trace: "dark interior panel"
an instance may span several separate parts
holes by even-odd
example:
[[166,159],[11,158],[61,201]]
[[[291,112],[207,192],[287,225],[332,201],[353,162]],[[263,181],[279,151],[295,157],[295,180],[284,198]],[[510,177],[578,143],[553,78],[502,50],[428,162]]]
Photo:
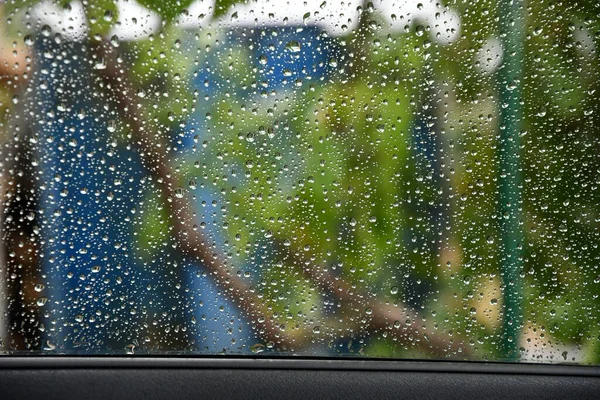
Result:
[[600,379],[593,374],[568,376],[557,374],[541,374],[494,372],[482,368],[482,372],[437,371],[383,370],[350,370],[326,368],[299,369],[281,368],[267,368],[145,367],[141,366],[133,367],[118,365],[114,367],[77,367],[73,365],[62,367],[36,366],[9,368],[5,365],[0,371],[0,397],[7,399],[155,399],[169,398],[188,399],[225,399],[248,398],[272,399],[353,398],[371,399],[404,398],[424,399],[431,398],[465,399],[496,398],[571,398],[575,399],[598,398],[600,394]]

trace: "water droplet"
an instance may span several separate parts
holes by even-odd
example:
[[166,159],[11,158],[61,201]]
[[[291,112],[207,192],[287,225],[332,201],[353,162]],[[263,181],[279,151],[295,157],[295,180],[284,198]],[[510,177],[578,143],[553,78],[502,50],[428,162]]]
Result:
[[136,348],[135,344],[129,344],[125,346],[125,350],[127,355],[133,355],[134,353],[135,348]]
[[42,35],[46,37],[49,37],[51,35],[52,31],[51,27],[48,25],[44,25],[41,30]]
[[308,24],[311,14],[312,13],[308,12],[304,14],[302,20],[303,18],[303,22],[305,25]]
[[299,42],[294,40],[287,43],[286,47],[289,51],[294,53],[296,52],[300,52],[301,50],[301,46]]
[[258,343],[253,345],[252,344],[251,349],[252,353],[257,354],[261,353],[265,351],[265,347],[262,343]]

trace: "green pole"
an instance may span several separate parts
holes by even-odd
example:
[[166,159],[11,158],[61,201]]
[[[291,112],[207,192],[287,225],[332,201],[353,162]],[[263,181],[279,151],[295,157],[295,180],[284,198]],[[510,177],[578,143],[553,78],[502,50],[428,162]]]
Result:
[[499,203],[501,244],[500,242],[502,276],[504,291],[504,315],[502,329],[501,356],[508,361],[516,361],[519,356],[519,342],[522,323],[523,284],[522,271],[522,244],[523,240],[522,211],[522,189],[520,147],[520,138],[522,113],[523,41],[525,21],[524,0],[499,0],[499,27],[503,49],[503,63],[498,73],[499,101],[500,108],[498,153],[499,157]]

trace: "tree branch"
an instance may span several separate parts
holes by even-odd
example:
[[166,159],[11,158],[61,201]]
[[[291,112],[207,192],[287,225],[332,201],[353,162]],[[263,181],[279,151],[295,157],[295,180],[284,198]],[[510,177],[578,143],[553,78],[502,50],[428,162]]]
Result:
[[[189,200],[175,195],[178,184],[177,177],[170,165],[164,141],[156,137],[145,127],[139,104],[135,103],[130,95],[133,85],[125,69],[118,67],[116,51],[106,44],[95,46],[94,54],[104,60],[106,67],[100,74],[107,87],[112,93],[123,118],[127,121],[139,150],[142,163],[160,185],[162,197],[171,217],[176,240],[183,254],[204,264],[211,272],[216,282],[251,321],[260,336],[277,345],[279,351],[298,349],[302,343],[313,338],[312,330],[299,328],[293,334],[282,329],[283,322],[276,319],[259,296],[252,292],[245,282],[230,272],[224,256],[212,248],[210,242],[193,226],[199,226]],[[369,294],[363,292],[340,277],[333,276],[322,267],[307,261],[297,260],[303,267],[304,273],[324,292],[332,295],[349,309],[354,310],[346,319],[354,325],[358,325],[370,332],[386,332],[397,341],[413,345],[435,356],[444,357],[452,356],[465,357],[470,353],[461,340],[455,341],[426,327],[423,318],[413,309],[400,302],[393,304],[386,303]]]
[[334,276],[324,267],[320,265],[313,265],[311,261],[299,259],[302,252],[296,252],[292,255],[297,264],[301,264],[304,272],[323,292],[332,294],[338,301],[346,306],[345,327],[356,326],[372,334],[376,332],[387,333],[388,337],[400,343],[407,343],[434,356],[440,357],[467,358],[472,355],[471,349],[467,347],[464,338],[458,337],[454,340],[442,332],[436,332],[415,309],[398,300],[393,303],[383,301],[374,294],[369,293],[338,276]]
[[113,97],[119,111],[131,130],[135,143],[139,148],[139,154],[143,165],[159,184],[162,197],[168,211],[179,248],[184,255],[206,266],[217,284],[224,292],[243,312],[259,335],[267,341],[276,345],[279,350],[293,350],[304,337],[303,334],[292,335],[281,328],[283,321],[278,321],[267,308],[261,298],[253,292],[247,284],[229,270],[224,256],[212,249],[209,241],[195,227],[199,226],[188,199],[177,196],[175,192],[178,185],[177,178],[170,166],[164,139],[154,136],[145,125],[143,116],[140,111],[141,105],[134,102],[132,94],[134,86],[126,70],[119,67],[116,51],[107,43],[100,43],[92,47],[92,54],[104,61],[106,68],[99,70],[99,74]]

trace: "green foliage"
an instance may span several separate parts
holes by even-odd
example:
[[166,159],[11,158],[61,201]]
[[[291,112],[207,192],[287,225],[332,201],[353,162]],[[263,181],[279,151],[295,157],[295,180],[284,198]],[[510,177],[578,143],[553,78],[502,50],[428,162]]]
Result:
[[[84,2],[86,16],[91,27],[91,35],[99,34],[102,35],[110,31],[118,17],[118,12],[116,0],[97,0],[93,1]],[[137,0],[140,4],[157,13],[164,21],[171,22],[183,12],[194,0]],[[42,0],[9,0],[2,5],[5,13],[9,15],[29,9]],[[243,3],[243,1],[238,0],[216,0],[214,7],[213,18],[218,18],[225,14],[233,5]],[[59,0],[54,3],[62,7],[68,7],[72,0]]]
[[157,13],[165,20],[170,21],[174,19],[179,16],[183,9],[187,7],[191,4],[193,0],[138,0],[140,4]]
[[[139,0],[139,3],[158,13],[161,17],[167,21],[172,21],[180,14],[182,10],[189,6],[193,0]],[[216,0],[214,7],[213,18],[218,18],[226,13],[231,6],[243,2],[238,0]]]
[[246,2],[243,0],[216,0],[215,3],[214,9],[213,18],[218,18],[225,14],[233,5],[238,4],[242,4]]
[[90,28],[90,36],[99,35],[106,35],[111,29],[118,18],[118,10],[116,1],[112,0],[96,0],[87,2],[84,6],[86,15]]
[[[497,201],[499,105],[495,71],[483,72],[474,62],[485,41],[498,36],[496,1],[451,3],[462,18],[461,37],[450,45],[438,43],[428,34],[418,36],[412,27],[401,34],[376,29],[363,38],[342,37],[334,40],[350,54],[353,46],[364,45],[363,69],[352,70],[350,58],[341,60],[330,82],[307,81],[274,92],[261,78],[251,50],[240,44],[227,42],[227,33],[205,30],[197,39],[167,23],[155,36],[121,46],[140,97],[136,98],[147,128],[173,153],[172,166],[180,173],[179,184],[194,195],[204,191],[227,210],[219,227],[226,243],[221,251],[229,255],[275,314],[287,316],[291,326],[317,326],[326,331],[321,303],[327,294],[320,292],[304,272],[307,265],[319,267],[342,278],[361,291],[388,302],[402,301],[422,311],[424,326],[468,340],[479,358],[497,359],[503,318],[499,224]],[[542,331],[547,340],[589,348],[599,354],[599,300],[600,160],[598,156],[600,71],[597,51],[599,26],[597,5],[592,1],[579,4],[553,3],[543,1],[529,3],[522,105],[525,115],[522,134],[524,245],[523,342]],[[156,186],[151,186],[138,213],[137,255],[147,261],[158,257],[174,236]],[[93,33],[105,34],[117,18],[113,0],[100,0],[85,7]],[[377,332],[365,354],[381,356],[414,356],[415,348]],[[143,5],[160,14],[165,21],[173,21],[191,0],[140,0]],[[183,143],[179,136],[195,109],[201,110],[192,150],[182,156],[173,149]],[[205,85],[221,85],[227,89],[190,89],[191,76],[208,63],[215,78]],[[216,1],[213,18],[220,18],[239,1]],[[34,1],[5,3],[7,13],[32,5]],[[437,139],[427,150],[427,135],[417,136],[418,126]]]
[[147,190],[138,210],[138,216],[136,222],[137,228],[134,233],[134,240],[133,247],[137,256],[145,262],[151,261],[163,256],[171,241],[170,217],[161,199],[156,197],[157,190],[156,186],[150,186],[155,190]]

